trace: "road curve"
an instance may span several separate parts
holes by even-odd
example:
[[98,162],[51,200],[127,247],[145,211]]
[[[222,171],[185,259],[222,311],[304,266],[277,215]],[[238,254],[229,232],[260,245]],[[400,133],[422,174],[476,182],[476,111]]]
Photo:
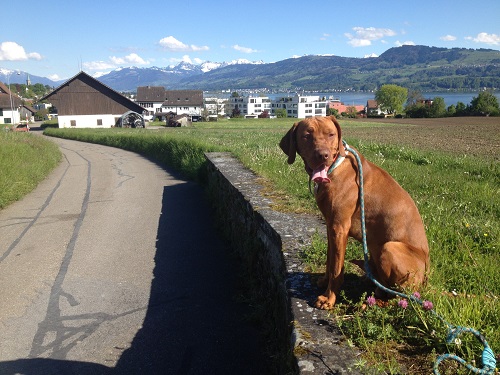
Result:
[[244,322],[245,306],[235,301],[235,266],[230,264],[226,244],[218,238],[210,218],[211,212],[203,198],[202,189],[194,183],[182,180],[137,154],[114,148],[54,138],[63,153],[63,163],[29,195],[0,212],[0,374],[267,374],[266,360],[260,349],[256,329]]

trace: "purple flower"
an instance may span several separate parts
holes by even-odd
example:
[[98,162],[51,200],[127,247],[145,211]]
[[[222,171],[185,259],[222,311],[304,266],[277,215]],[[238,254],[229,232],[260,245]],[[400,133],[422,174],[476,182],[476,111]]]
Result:
[[433,303],[431,301],[427,301],[427,300],[423,302],[422,307],[426,310],[432,310],[433,308]]
[[413,295],[415,298],[420,299],[421,297],[420,293],[418,292],[414,292]]
[[376,300],[375,297],[371,296],[369,296],[368,298],[367,296],[366,302],[370,307],[375,305],[376,304]]
[[398,307],[399,305],[402,309],[406,309],[408,306],[408,301],[404,299],[401,299],[398,303]]

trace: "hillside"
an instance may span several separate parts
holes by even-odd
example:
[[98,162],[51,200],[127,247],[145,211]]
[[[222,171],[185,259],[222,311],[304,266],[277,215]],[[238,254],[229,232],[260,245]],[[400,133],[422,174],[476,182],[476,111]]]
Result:
[[500,88],[500,51],[491,50],[451,49],[421,46],[404,46],[390,49],[380,56],[371,58],[351,58],[332,56],[308,56],[280,61],[272,64],[231,66],[210,71],[201,76],[184,78],[175,84],[187,88],[195,88],[207,90],[266,87],[279,90],[288,89],[321,90],[374,90],[382,84],[392,83],[424,91],[447,90],[476,90],[483,87]]

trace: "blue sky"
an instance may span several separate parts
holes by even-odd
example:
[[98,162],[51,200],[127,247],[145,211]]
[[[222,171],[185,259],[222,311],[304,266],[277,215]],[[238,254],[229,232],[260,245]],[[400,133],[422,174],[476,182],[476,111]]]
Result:
[[443,47],[488,48],[500,50],[500,0],[481,0],[470,2],[441,0],[401,1],[303,1],[253,0],[249,1],[221,0],[141,1],[71,0],[61,1],[5,0],[2,5],[2,27],[0,31],[0,68],[23,71],[57,80],[70,78],[82,70],[92,75],[121,67],[132,66],[142,67],[175,65],[184,60],[197,64],[206,61],[220,62],[241,59],[269,63],[307,54],[328,54],[347,57],[362,57],[381,54],[389,48],[406,44],[411,44]]

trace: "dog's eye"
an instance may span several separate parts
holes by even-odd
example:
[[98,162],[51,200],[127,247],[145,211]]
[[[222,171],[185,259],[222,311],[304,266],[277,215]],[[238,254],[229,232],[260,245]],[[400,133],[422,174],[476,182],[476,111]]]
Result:
[[307,133],[305,134],[301,137],[305,140],[309,140],[311,138],[311,134]]
[[331,138],[335,137],[336,135],[336,133],[330,133],[329,136]]

